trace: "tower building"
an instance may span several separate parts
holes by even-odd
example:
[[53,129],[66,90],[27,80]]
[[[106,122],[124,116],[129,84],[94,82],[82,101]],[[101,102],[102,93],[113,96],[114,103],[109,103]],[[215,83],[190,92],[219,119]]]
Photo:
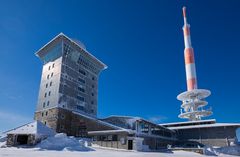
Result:
[[187,91],[182,93],[177,96],[177,99],[183,102],[181,106],[181,112],[179,116],[179,118],[183,118],[187,119],[191,121],[196,120],[201,120],[202,117],[204,117],[208,116],[212,114],[212,110],[205,110],[203,107],[207,105],[207,101],[205,101],[205,98],[209,96],[212,93],[208,90],[204,89],[198,89],[197,82],[197,77],[196,72],[194,55],[194,51],[192,47],[190,32],[190,26],[187,21],[186,8],[187,7],[183,7],[183,12],[184,24],[183,28],[184,40],[185,51],[184,49],[185,66],[187,83]]
[[[58,132],[65,132],[71,130],[70,132],[80,132],[73,129],[68,129],[73,127],[71,114],[74,112],[82,114],[91,117],[97,117],[98,99],[98,79],[101,71],[107,68],[107,66],[87,51],[84,45],[78,41],[73,40],[61,33],[36,52],[36,56],[39,57],[43,64],[41,80],[36,110],[34,117],[35,119],[40,121]],[[79,129],[78,125],[75,129]]]

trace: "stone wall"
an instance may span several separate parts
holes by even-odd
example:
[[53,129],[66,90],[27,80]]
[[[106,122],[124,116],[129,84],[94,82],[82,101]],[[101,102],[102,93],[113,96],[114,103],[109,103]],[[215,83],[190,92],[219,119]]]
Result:
[[[35,114],[34,119],[40,121],[57,132],[61,132],[65,133],[70,136],[84,137],[88,137],[87,132],[90,131],[109,130],[113,130],[114,128],[104,125],[95,119],[85,117],[74,113],[68,110],[61,108],[55,108],[47,110],[40,112],[35,112]],[[46,114],[47,111],[47,116]]]

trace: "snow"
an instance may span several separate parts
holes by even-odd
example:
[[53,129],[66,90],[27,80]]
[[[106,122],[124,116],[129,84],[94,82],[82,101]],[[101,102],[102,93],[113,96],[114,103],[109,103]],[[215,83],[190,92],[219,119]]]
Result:
[[235,155],[240,156],[240,147],[239,145],[235,145],[233,146],[229,146],[217,148],[210,147],[206,147],[205,150],[205,154],[208,155],[212,155],[216,156],[223,155]]
[[46,126],[42,123],[39,121],[36,121],[29,123],[22,126],[16,128],[5,133],[8,134],[36,134],[40,136],[44,135],[45,136],[52,136],[56,133],[53,130]]
[[[0,148],[0,156],[17,157],[57,157],[82,157],[80,156],[87,157],[206,157],[206,156],[199,154],[191,152],[180,151],[168,152],[164,153],[154,152],[137,152],[131,151],[115,150],[96,148],[94,148],[94,151],[73,151],[65,150],[61,151],[55,150],[46,150],[42,151],[35,148],[27,148],[29,149],[23,148],[17,148],[11,147],[9,148]],[[233,156],[220,154],[219,156],[226,157],[235,157]]]
[[[202,157],[207,156],[196,153],[192,152],[179,151],[157,152],[141,152],[125,150],[122,150],[111,148],[96,147],[88,146],[87,142],[89,142],[87,139],[77,138],[67,136],[63,133],[59,133],[54,136],[49,137],[34,147],[6,147],[4,142],[0,142],[0,156],[17,157],[43,157],[41,156],[48,157],[77,157],[81,156],[88,157],[142,157]],[[205,149],[207,155],[216,156],[233,157],[233,155],[240,155],[240,146],[236,145],[235,146],[218,148],[213,148],[209,147]],[[232,155],[225,155],[227,154],[232,154]]]
[[65,134],[63,133],[59,133],[52,137],[48,137],[48,138],[44,140],[35,147],[38,148],[42,150],[59,150],[57,151],[63,150],[80,151],[89,151],[94,150],[88,147],[86,141],[80,139],[80,140],[77,139],[73,137],[69,137]]

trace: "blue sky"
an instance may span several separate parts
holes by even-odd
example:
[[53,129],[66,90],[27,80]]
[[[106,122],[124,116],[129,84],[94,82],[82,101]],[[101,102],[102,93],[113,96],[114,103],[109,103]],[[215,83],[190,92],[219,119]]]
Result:
[[5,130],[32,120],[37,101],[42,65],[41,61],[33,54],[55,36],[61,32],[74,39],[81,40],[91,53],[108,65],[108,69],[102,72],[99,81],[99,108],[98,113],[99,117],[105,117],[111,115],[128,115],[139,116],[159,122],[168,122],[183,121],[178,118],[181,102],[175,99],[179,93],[186,90],[183,50],[184,50],[182,27],[183,23],[181,6],[187,5],[188,20],[191,25],[192,44],[194,48],[199,88],[211,89],[212,95],[207,99],[215,114],[209,118],[215,118],[220,122],[239,122],[240,116],[239,98],[240,80],[239,62],[240,54],[239,46],[240,42],[240,19],[240,1],[232,0],[193,1],[179,0],[87,0],[50,1],[46,0],[26,1],[0,0],[0,44],[1,48],[0,69],[0,131]]

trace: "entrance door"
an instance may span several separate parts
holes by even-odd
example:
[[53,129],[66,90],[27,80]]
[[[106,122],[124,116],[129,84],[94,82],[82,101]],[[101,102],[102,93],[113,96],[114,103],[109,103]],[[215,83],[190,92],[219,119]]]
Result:
[[128,150],[132,150],[133,148],[133,140],[128,140]]
[[21,145],[27,144],[28,140],[28,135],[18,135],[17,138],[17,142],[20,146]]

